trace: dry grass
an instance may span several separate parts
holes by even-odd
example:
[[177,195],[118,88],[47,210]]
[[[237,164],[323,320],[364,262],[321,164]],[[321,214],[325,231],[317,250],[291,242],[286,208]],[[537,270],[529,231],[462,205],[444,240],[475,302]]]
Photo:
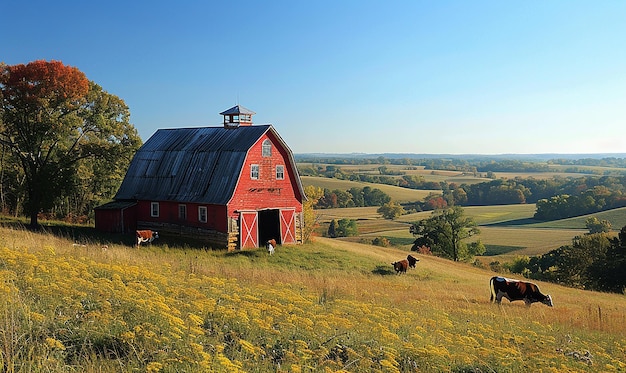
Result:
[[[393,273],[390,262],[406,257],[406,251],[321,238],[311,245],[280,246],[271,258],[262,249],[233,253],[175,248],[157,244],[139,249],[113,244],[104,249],[96,240],[75,246],[72,241],[47,234],[0,228],[0,330],[5,342],[0,351],[4,371],[24,372],[29,371],[121,371],[213,371],[217,372],[264,371],[435,372],[450,371],[565,372],[624,371],[626,367],[626,298],[622,295],[582,291],[539,282],[542,291],[553,295],[555,308],[537,304],[527,309],[522,303],[504,303],[499,307],[489,303],[488,280],[494,273],[462,263],[456,263],[430,256],[419,256],[420,262],[404,276]],[[97,349],[77,354],[77,347],[101,346],[118,350],[118,354],[107,358]],[[590,360],[578,359],[589,351]]]

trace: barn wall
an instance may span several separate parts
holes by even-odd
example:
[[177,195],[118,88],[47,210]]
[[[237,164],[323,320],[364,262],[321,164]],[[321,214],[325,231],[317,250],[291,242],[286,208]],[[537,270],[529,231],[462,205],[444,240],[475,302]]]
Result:
[[95,229],[101,231],[111,233],[122,233],[131,232],[136,229],[136,206],[132,206],[124,209],[95,209]]
[[[228,222],[226,218],[226,206],[216,205],[208,205],[192,203],[183,203],[167,201],[139,201],[137,207],[137,220],[143,222],[143,224],[164,224],[211,230],[226,233],[228,232]],[[198,210],[199,206],[207,207],[207,223],[200,222],[198,218]],[[151,202],[159,202],[159,217],[151,217]],[[183,220],[179,218],[179,204],[185,204],[187,208],[187,218]]]
[[120,210],[106,209],[108,210],[95,210],[95,228],[99,231],[112,233],[121,232],[121,221]]
[[[302,211],[301,195],[299,195],[296,177],[293,173],[288,157],[287,152],[273,136],[264,135],[251,148],[245,161],[236,190],[229,203],[228,216],[234,218],[238,217],[237,210],[253,210],[287,208],[294,208],[298,214]],[[271,157],[262,157],[262,142],[268,138],[272,141],[272,152]],[[251,164],[258,164],[260,168],[259,179],[250,179]],[[284,165],[284,180],[276,180],[276,165]]]

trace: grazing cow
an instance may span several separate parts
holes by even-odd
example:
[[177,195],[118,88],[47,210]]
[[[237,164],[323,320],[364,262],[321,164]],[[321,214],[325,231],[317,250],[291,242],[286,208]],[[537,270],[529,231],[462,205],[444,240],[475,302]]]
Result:
[[495,303],[500,304],[503,297],[508,299],[510,302],[523,299],[528,307],[533,303],[540,302],[551,307],[553,306],[551,295],[543,295],[540,291],[537,285],[533,283],[509,279],[503,277],[493,276],[490,281],[491,297],[490,299],[492,303],[495,297]]
[[407,259],[409,263],[409,267],[412,268],[416,268],[416,263],[420,260],[408,254]]
[[273,254],[275,251],[276,243],[275,239],[271,239],[266,242],[266,248],[269,253],[269,255],[273,255]]
[[136,246],[139,247],[141,243],[147,242],[150,243],[155,239],[159,238],[158,233],[158,232],[150,230],[137,230],[136,233]]

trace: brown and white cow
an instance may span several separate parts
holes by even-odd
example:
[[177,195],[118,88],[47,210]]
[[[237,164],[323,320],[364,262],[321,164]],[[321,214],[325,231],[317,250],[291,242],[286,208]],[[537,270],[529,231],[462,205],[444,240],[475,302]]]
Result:
[[158,233],[158,232],[150,230],[137,230],[136,233],[136,246],[139,247],[141,243],[147,242],[150,243],[155,239],[159,238]]
[[497,276],[493,276],[490,281],[491,296],[490,299],[492,303],[495,299],[496,304],[500,304],[503,297],[508,299],[510,302],[518,300],[523,300],[529,307],[532,303],[539,302],[545,304],[551,307],[553,306],[551,295],[545,295],[541,293],[537,285],[531,282],[520,281]]
[[275,251],[276,244],[277,244],[275,239],[271,239],[266,242],[266,248],[269,254],[269,255],[273,255]]
[[406,272],[409,266],[409,261],[406,259],[404,259],[399,261],[393,262],[391,264],[394,268],[397,274],[407,273]]
[[397,274],[406,273],[409,267],[410,268],[416,268],[416,263],[420,260],[408,254],[407,259],[402,260],[391,263],[395,270]]

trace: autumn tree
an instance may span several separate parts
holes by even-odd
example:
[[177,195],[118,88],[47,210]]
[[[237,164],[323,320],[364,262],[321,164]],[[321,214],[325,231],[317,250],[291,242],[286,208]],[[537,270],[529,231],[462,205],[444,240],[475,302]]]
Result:
[[417,237],[411,250],[415,251],[424,246],[429,247],[432,252],[455,261],[464,260],[480,254],[484,253],[485,249],[484,245],[479,241],[467,243],[464,240],[481,232],[472,218],[464,215],[463,209],[459,206],[454,206],[446,209],[433,211],[431,217],[412,224],[410,228],[410,233]]
[[381,214],[385,219],[394,220],[407,212],[404,209],[398,202],[390,201],[377,209],[377,212]]
[[309,185],[304,188],[306,198],[303,202],[303,218],[304,222],[303,233],[303,241],[308,243],[312,239],[314,231],[318,224],[318,219],[317,215],[314,210],[314,206],[322,196],[323,198],[324,192],[320,187]]
[[121,162],[128,161],[141,142],[136,130],[129,122],[129,110],[122,100],[106,92],[98,85],[89,81],[83,73],[74,67],[66,66],[62,62],[38,60],[27,64],[3,65],[0,74],[0,142],[15,158],[24,177],[26,193],[25,209],[30,218],[30,226],[38,227],[38,212],[49,207],[60,197],[71,193],[81,176],[78,171],[80,165],[85,166],[85,160],[97,160],[90,166],[99,170],[86,177],[95,185],[98,180],[106,184],[108,172],[104,169],[114,167]]

